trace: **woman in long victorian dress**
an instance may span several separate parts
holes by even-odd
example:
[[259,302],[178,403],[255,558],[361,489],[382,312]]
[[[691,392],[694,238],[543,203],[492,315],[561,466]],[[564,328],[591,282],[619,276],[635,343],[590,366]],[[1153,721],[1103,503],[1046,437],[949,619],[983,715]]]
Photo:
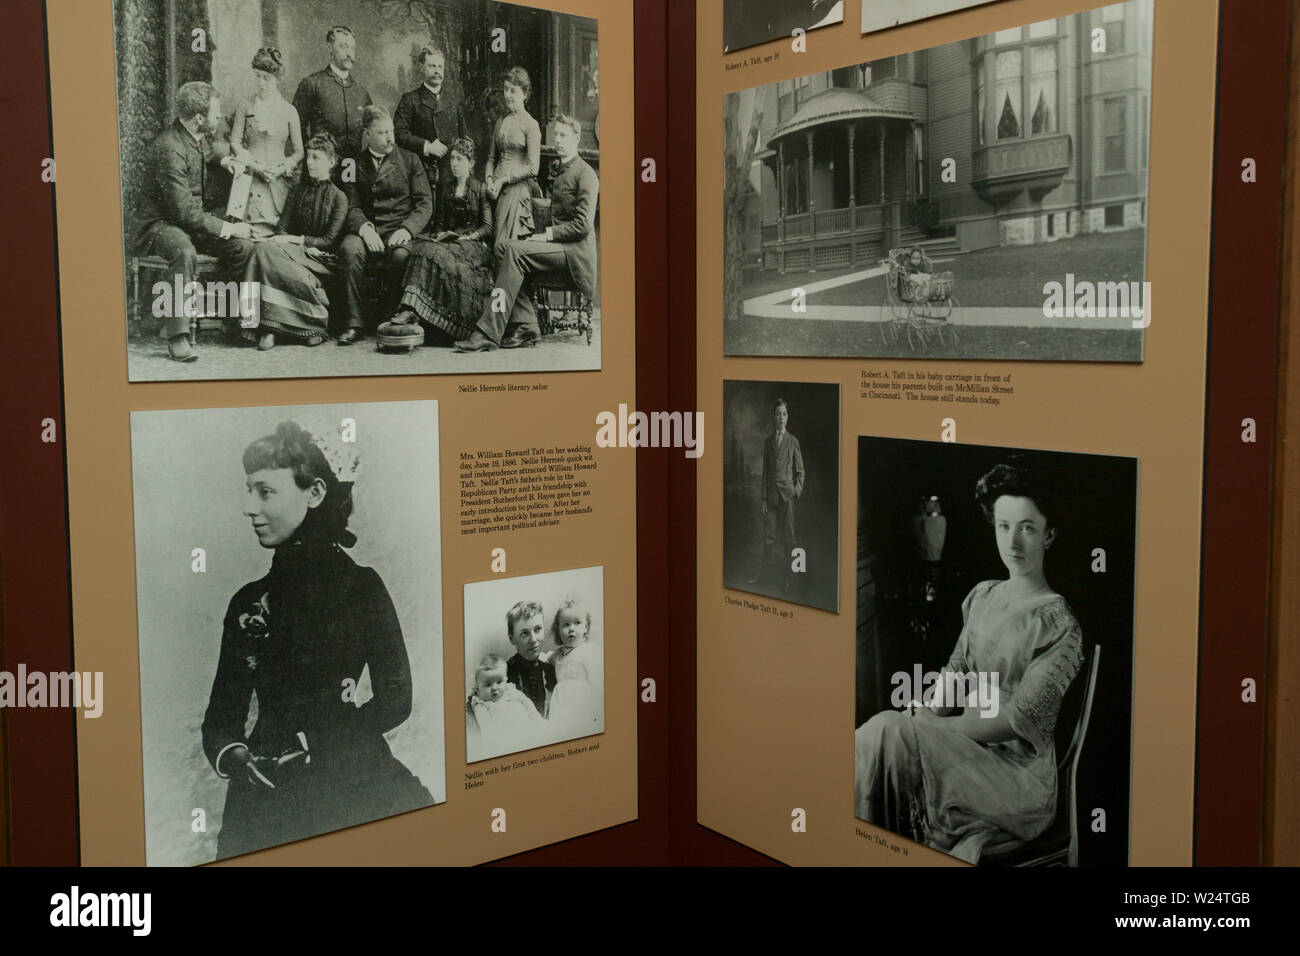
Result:
[[1030,841],[1050,827],[1057,812],[1057,774],[1054,729],[1063,696],[1083,664],[1081,629],[1064,598],[1049,587],[1043,570],[1044,556],[1056,537],[1058,513],[1039,479],[1021,463],[1002,463],[978,481],[975,496],[994,528],[997,548],[1010,577],[976,584],[962,604],[964,625],[943,673],[998,675],[997,715],[940,700],[876,714],[856,730],[855,815],[972,863],[985,852],[1010,849]]
[[535,230],[532,212],[532,198],[538,192],[537,178],[540,167],[541,131],[537,121],[524,108],[532,88],[528,73],[518,65],[507,72],[502,84],[502,96],[507,112],[496,121],[493,129],[485,170],[486,187],[489,198],[494,201],[494,250],[497,260],[501,258],[503,242],[532,234]]
[[336,160],[336,143],[327,132],[314,135],[306,147],[307,174],[289,193],[277,226],[277,233],[267,241],[257,243],[244,277],[247,288],[258,288],[260,301],[258,326],[241,330],[244,337],[266,350],[275,346],[277,336],[316,346],[327,339],[329,297],[322,283],[330,274],[327,258],[341,235],[348,210],[346,195],[330,179]]
[[[216,857],[225,858],[433,804],[433,796],[392,753],[384,735],[406,721],[412,708],[412,678],[400,624],[385,585],[374,568],[359,566],[345,550],[357,542],[347,526],[352,509],[351,483],[338,480],[313,438],[294,422],[284,422],[270,435],[251,443],[242,455],[249,496],[244,510],[262,547],[274,552],[269,572],[236,592],[226,611],[218,664],[202,728],[203,749],[217,774],[229,780]],[[354,689],[368,667],[373,696],[358,707]],[[255,725],[246,733],[254,693],[257,699]]]
[[472,176],[475,152],[473,140],[459,137],[449,148],[450,182],[444,180],[439,187],[435,212],[429,232],[412,242],[400,310],[391,320],[399,325],[419,320],[437,329],[448,343],[469,336],[495,281],[490,245],[493,231],[492,208],[484,184]]
[[296,108],[281,96],[278,83],[284,69],[280,50],[262,47],[253,55],[252,68],[256,90],[253,98],[242,101],[236,109],[230,133],[230,147],[233,161],[226,168],[244,168],[253,175],[243,219],[252,226],[254,238],[274,233],[303,158],[303,143],[299,116]]

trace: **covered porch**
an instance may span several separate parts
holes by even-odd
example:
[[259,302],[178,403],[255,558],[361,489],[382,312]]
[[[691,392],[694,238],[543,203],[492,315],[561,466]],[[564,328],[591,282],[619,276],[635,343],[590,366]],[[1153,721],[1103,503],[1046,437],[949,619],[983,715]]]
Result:
[[920,139],[914,117],[905,110],[882,107],[856,89],[832,89],[807,101],[790,120],[776,129],[760,158],[764,169],[762,180],[764,219],[759,240],[763,268],[786,272],[812,272],[874,263],[912,234],[910,208],[920,188]]

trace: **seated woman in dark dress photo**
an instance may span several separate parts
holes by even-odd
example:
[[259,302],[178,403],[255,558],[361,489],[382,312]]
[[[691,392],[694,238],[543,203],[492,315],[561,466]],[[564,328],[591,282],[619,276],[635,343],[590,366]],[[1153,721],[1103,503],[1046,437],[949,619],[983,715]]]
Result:
[[[217,775],[230,778],[217,846],[218,860],[431,805],[434,797],[392,752],[384,735],[406,721],[412,710],[412,684],[409,660],[397,614],[383,581],[373,568],[358,566],[346,550],[357,542],[347,525],[352,512],[352,482],[339,481],[316,442],[295,422],[283,422],[273,434],[254,441],[242,454],[248,494],[244,511],[261,546],[274,553],[269,571],[234,594],[225,615],[218,665],[202,727],[202,747]],[[358,706],[356,688],[368,668],[372,696]],[[246,734],[254,693],[257,699],[255,723]]]
[[259,350],[270,350],[279,338],[299,341],[312,347],[327,340],[329,298],[321,280],[330,274],[328,259],[342,232],[349,205],[345,195],[330,179],[337,160],[337,147],[330,133],[313,135],[306,147],[306,175],[288,193],[275,235],[257,243],[244,275],[245,283],[257,282],[260,299],[260,319],[257,327],[241,329],[244,338],[256,342]]
[[434,216],[429,231],[410,244],[411,251],[400,308],[391,321],[401,326],[418,320],[438,331],[426,332],[426,342],[447,344],[470,335],[495,282],[490,243],[493,235],[492,205],[484,184],[472,176],[475,148],[471,139],[459,138],[449,147],[451,180],[440,183]]

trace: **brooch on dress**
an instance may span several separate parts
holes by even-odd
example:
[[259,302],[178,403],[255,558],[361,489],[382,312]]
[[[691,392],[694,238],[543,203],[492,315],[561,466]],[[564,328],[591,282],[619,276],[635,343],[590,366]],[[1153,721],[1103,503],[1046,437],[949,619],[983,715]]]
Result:
[[[241,632],[247,637],[254,641],[259,642],[266,639],[270,634],[269,621],[270,612],[269,603],[269,594],[264,593],[259,599],[249,605],[249,610],[239,615],[238,622]],[[245,661],[249,670],[256,670],[258,663],[258,657],[255,653],[245,656]]]

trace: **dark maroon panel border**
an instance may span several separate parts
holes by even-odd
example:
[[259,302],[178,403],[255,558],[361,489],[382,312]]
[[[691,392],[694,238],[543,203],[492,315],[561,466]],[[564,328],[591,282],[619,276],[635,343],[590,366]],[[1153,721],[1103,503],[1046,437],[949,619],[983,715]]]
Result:
[[[697,824],[697,697],[696,649],[697,635],[696,473],[694,460],[676,459],[671,466],[667,520],[673,530],[670,547],[672,664],[671,784],[672,862],[676,865],[772,865],[771,858]],[[667,0],[668,14],[668,153],[671,185],[668,214],[671,240],[668,250],[669,307],[666,312],[673,408],[696,409],[696,318],[696,204],[697,120],[695,107],[697,87],[696,0]]]
[[[0,606],[4,617],[3,669],[14,674],[21,663],[30,671],[68,671],[72,669],[64,434],[52,185],[41,181],[42,161],[52,154],[43,3],[37,0],[7,3],[5,17],[9,49],[0,64],[0,109],[8,129],[18,131],[0,152],[0,178],[8,211],[0,242],[6,273],[6,317],[0,354],[0,386],[5,420],[0,455],[0,545],[4,550],[0,581]],[[69,709],[6,709],[0,713],[6,725],[8,861],[17,865],[78,863],[74,712]],[[56,421],[57,443],[41,441],[42,423],[46,418]]]
[[[669,542],[677,532],[664,512],[669,496],[669,463],[681,450],[638,448],[636,465],[637,563],[638,782],[639,820],[511,857],[495,865],[666,865],[669,861],[669,658],[670,608],[678,602],[670,593]],[[635,166],[613,175],[625,175],[636,183],[635,223],[636,271],[636,409],[693,409],[694,403],[671,405],[669,390],[670,343],[663,319],[668,310],[668,179],[665,158],[670,101],[665,51],[669,46],[668,20],[664,0],[634,0]],[[640,702],[639,683],[646,677],[656,680],[656,702]],[[656,182],[641,181],[641,158],[656,159]],[[629,318],[614,305],[606,302],[602,321],[617,322]],[[617,228],[617,223],[606,220],[605,229]]]
[[[1272,459],[1275,427],[1282,232],[1282,197],[1288,80],[1289,3],[1285,0],[1222,0],[1221,9],[1208,392],[1207,399],[1195,827],[1196,865],[1258,865],[1262,862],[1267,666]],[[1257,183],[1242,182],[1242,161],[1249,156],[1257,161]],[[1242,702],[1242,680],[1249,677],[1257,681],[1257,702]],[[1256,442],[1243,443],[1243,419],[1256,422]]]

